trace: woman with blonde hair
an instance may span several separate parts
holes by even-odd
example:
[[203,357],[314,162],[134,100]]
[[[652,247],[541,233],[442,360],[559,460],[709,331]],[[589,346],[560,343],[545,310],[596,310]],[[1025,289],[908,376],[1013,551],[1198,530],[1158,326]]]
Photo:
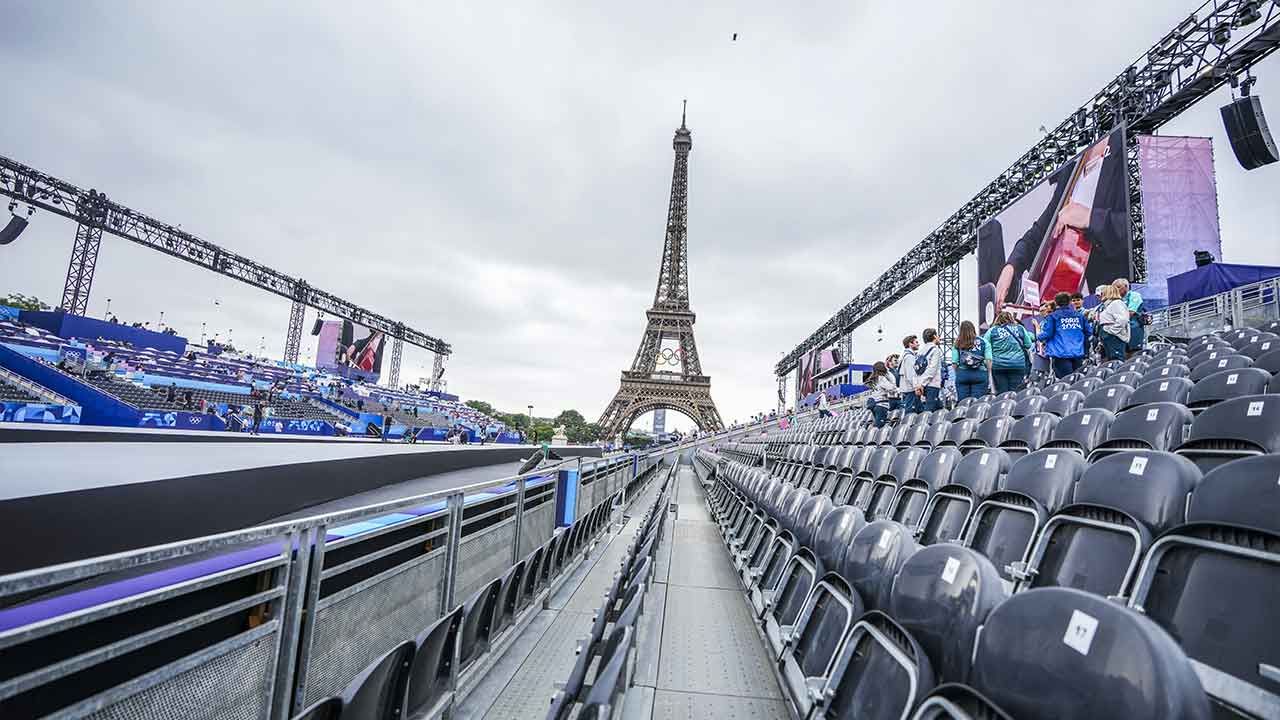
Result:
[[1096,317],[1102,344],[1104,361],[1113,359],[1124,360],[1127,346],[1131,338],[1130,312],[1120,288],[1113,284],[1102,287],[1100,295],[1102,302],[1098,309]]

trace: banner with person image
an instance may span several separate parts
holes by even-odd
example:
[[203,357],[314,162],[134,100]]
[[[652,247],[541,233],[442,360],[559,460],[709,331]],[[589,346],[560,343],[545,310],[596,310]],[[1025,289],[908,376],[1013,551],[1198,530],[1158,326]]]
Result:
[[384,333],[347,320],[327,320],[322,322],[317,340],[316,367],[348,378],[358,379],[377,384],[381,371],[383,351],[387,343]]
[[1130,231],[1128,178],[1124,129],[1117,129],[1054,171],[1047,178],[978,229],[977,265],[979,326],[987,327],[1002,308],[1009,304],[1031,310],[1060,292],[1089,294],[1096,286],[1132,276],[1132,240]]

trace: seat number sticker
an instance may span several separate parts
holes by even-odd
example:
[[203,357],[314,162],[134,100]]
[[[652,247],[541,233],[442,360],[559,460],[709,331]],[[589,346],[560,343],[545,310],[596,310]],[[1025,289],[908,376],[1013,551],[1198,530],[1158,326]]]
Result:
[[1038,417],[1034,417],[1036,418],[1033,418],[1033,427],[1038,427],[1042,419]]
[[1167,390],[1169,386],[1169,381],[1165,381],[1160,384],[1160,391],[1163,392]]
[[1114,388],[1110,388],[1107,393],[1107,397],[1114,397],[1115,395],[1116,389]]
[[949,556],[945,564],[940,578],[947,584],[952,584],[955,580],[960,564],[959,560]]
[[1079,610],[1074,610],[1063,638],[1063,643],[1083,655],[1088,656],[1098,625],[1097,619]]
[[1150,422],[1155,421],[1158,417],[1159,412],[1158,408],[1148,409],[1146,416],[1146,421]]
[[1228,358],[1224,358],[1218,362],[1218,367],[1222,368],[1226,366],[1228,362]]
[[1264,406],[1264,401],[1256,401],[1254,402],[1250,402],[1247,411],[1247,417],[1261,416]]
[[1238,373],[1233,373],[1227,376],[1226,383],[1228,385],[1233,385],[1237,383],[1238,377]]
[[1144,474],[1146,466],[1147,466],[1148,458],[1139,456],[1132,459],[1129,472],[1131,474],[1140,476]]
[[1271,343],[1269,340],[1261,345],[1261,349],[1265,351],[1270,349]]
[[1081,425],[1086,425],[1090,424],[1091,420],[1091,415],[1086,414],[1081,417]]
[[983,452],[980,457],[979,464],[984,466],[988,463],[989,453]]
[[1050,454],[1046,456],[1044,467],[1046,469],[1052,469],[1056,466],[1057,456],[1056,454]]

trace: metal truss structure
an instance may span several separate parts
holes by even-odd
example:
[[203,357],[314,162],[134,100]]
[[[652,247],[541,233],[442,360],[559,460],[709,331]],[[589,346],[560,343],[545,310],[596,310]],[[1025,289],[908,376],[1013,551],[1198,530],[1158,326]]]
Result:
[[1145,52],[952,215],[818,329],[776,364],[775,373],[781,376],[796,368],[800,357],[812,349],[827,346],[844,333],[858,327],[976,249],[978,227],[1046,178],[1051,172],[1098,139],[1121,127],[1128,134],[1130,207],[1137,279],[1145,277],[1145,254],[1136,135],[1151,133],[1274,51],[1280,43],[1280,6],[1273,0],[1208,0]]
[[301,336],[302,311],[307,306],[382,331],[389,337],[441,354],[449,354],[452,348],[446,342],[381,315],[197,237],[178,228],[111,201],[103,193],[82,189],[66,181],[33,169],[7,157],[0,156],[0,194],[33,207],[77,221],[78,226],[61,307],[69,312],[84,315],[86,308],[103,231],[294,301],[286,343],[286,358],[295,361]]
[[944,345],[951,345],[959,329],[959,281],[960,275],[958,262],[941,268],[937,276],[937,329],[942,338]]
[[[659,409],[676,410],[690,417],[701,430],[721,430],[723,423],[710,395],[710,377],[703,375],[693,331],[696,317],[689,304],[687,257],[688,177],[688,156],[693,142],[682,111],[682,122],[673,139],[675,157],[664,246],[653,306],[647,312],[648,324],[630,369],[622,372],[621,387],[599,420],[606,437],[622,436],[640,414]],[[660,364],[679,366],[678,372],[658,368]],[[663,348],[664,341],[674,341],[676,348]]]

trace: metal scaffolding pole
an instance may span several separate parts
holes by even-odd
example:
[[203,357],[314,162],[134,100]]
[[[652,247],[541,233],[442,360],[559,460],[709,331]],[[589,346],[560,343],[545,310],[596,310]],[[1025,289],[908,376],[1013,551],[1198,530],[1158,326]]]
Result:
[[949,345],[953,342],[958,331],[959,321],[959,279],[960,275],[958,262],[952,262],[944,265],[937,275],[937,295],[938,331],[942,338],[944,345]]

